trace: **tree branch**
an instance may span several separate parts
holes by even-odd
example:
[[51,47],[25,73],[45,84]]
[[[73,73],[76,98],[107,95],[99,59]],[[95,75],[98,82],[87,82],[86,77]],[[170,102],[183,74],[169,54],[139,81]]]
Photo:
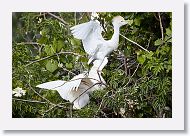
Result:
[[145,51],[149,52],[149,51],[137,43],[131,40],[124,36],[125,35],[120,34],[121,36],[132,43],[136,45]]
[[160,25],[161,34],[162,38],[162,42],[164,39],[164,35],[162,22],[160,12],[158,14]]
[[73,103],[81,96],[85,93],[90,89],[96,85],[101,84],[102,84],[102,82],[98,82],[92,85],[83,92],[76,98],[71,102]]
[[55,55],[47,56],[45,57],[40,59],[34,60],[31,62],[25,65],[25,67],[27,67],[32,64],[40,61],[45,60],[57,55],[64,54],[70,54],[75,55],[81,57],[82,57],[82,56],[76,53],[72,52],[62,52],[62,51],[58,53],[53,54]]
[[28,100],[24,99],[12,98],[13,100],[25,102],[36,103],[47,104],[47,102],[40,101],[34,100]]
[[46,12],[47,14],[55,18],[63,23],[63,24],[68,26],[70,24],[61,18],[49,12]]
[[42,45],[40,43],[34,42],[23,42],[19,43],[15,43],[18,45]]

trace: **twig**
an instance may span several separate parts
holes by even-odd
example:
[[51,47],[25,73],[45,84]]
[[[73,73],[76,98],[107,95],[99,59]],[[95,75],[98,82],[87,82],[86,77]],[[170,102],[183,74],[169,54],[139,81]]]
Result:
[[58,53],[53,54],[55,55],[47,56],[45,57],[40,59],[34,60],[31,62],[25,65],[25,67],[26,67],[34,63],[44,60],[48,59],[54,56],[56,56],[62,54],[70,54],[75,55],[80,57],[82,56],[78,54],[73,52],[60,52]]
[[19,43],[15,43],[18,45],[42,45],[40,43],[34,42],[23,42]]
[[77,12],[75,12],[74,14],[75,22],[75,26],[77,23],[77,14],[76,16]]
[[44,100],[53,105],[55,105],[55,104],[51,102],[47,99],[41,95],[34,89],[31,87],[30,80],[30,72],[27,70],[26,70],[29,76],[29,79],[28,84],[31,90]]
[[159,19],[156,15],[156,13],[153,13],[153,14],[157,21],[159,21]]
[[98,82],[92,85],[83,92],[76,98],[71,102],[73,103],[81,96],[85,93],[90,89],[96,85],[101,84],[104,82]]
[[139,68],[139,64],[138,64],[134,72],[131,77],[132,78],[135,74],[138,68]]
[[68,25],[70,24],[61,18],[49,12],[46,12],[47,14],[57,19],[63,23],[64,25]]
[[104,117],[108,118],[108,117],[105,112],[101,111],[101,112],[104,116]]
[[32,88],[30,84],[29,82],[29,85],[30,89],[40,97],[52,105],[56,105],[41,95],[36,91],[34,91],[36,90]]
[[[149,52],[149,51],[137,43],[131,40],[120,33],[119,35],[120,35],[127,40],[132,43],[136,45],[142,49],[148,52]],[[113,26],[109,25],[109,26],[113,28]]]
[[138,69],[140,64],[138,64],[135,70],[131,76],[129,80],[125,86],[124,87],[128,85],[131,81],[132,77],[134,76]]
[[116,70],[116,71],[121,68],[124,64],[121,64]]
[[158,14],[160,25],[161,34],[162,38],[162,42],[164,39],[164,35],[162,22],[160,14],[160,11]]
[[63,67],[61,67],[61,68],[69,73],[74,74],[72,75],[77,75],[75,73]]
[[120,34],[121,36],[132,43],[136,45],[142,49],[148,52],[149,52],[149,51],[137,43],[131,40],[124,36],[125,35]]
[[44,117],[46,113],[52,110],[56,107],[57,107],[57,105],[53,105],[52,107],[42,113],[42,117]]
[[48,104],[46,103],[48,102],[44,102],[35,100],[26,100],[24,99],[12,98],[13,100],[25,102],[36,103]]
[[104,99],[109,92],[110,91],[106,92],[102,98],[102,100],[98,109],[95,114],[96,117],[97,114],[100,110],[103,104]]

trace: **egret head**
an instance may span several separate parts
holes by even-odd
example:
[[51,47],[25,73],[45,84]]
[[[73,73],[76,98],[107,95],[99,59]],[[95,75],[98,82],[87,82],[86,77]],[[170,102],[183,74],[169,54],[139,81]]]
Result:
[[127,22],[124,18],[120,16],[117,16],[112,19],[112,24],[115,26],[119,26],[120,27],[127,24]]

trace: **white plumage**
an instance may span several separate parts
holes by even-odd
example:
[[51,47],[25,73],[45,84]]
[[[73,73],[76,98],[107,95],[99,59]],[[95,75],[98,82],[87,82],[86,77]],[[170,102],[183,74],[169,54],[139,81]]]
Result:
[[[100,76],[101,79],[99,79],[99,74],[98,76],[97,69],[98,69],[101,62],[98,60],[97,60],[93,62],[93,65],[89,73],[84,73],[77,75],[70,80],[71,81],[66,81],[60,80],[48,82],[38,85],[35,87],[42,88],[52,90],[57,90],[61,97],[66,100],[70,101],[72,103],[73,101],[73,108],[76,109],[80,109],[89,103],[89,93],[90,93],[96,90],[105,88],[106,81],[105,83],[105,81],[101,75]],[[102,70],[107,63],[108,61],[106,57],[100,67],[100,70]],[[102,83],[103,81],[103,85],[97,84],[101,80]]]
[[[101,34],[103,30],[103,29],[101,26],[99,21],[97,20],[92,20],[86,23],[80,24],[75,26],[71,28],[71,31],[74,37],[78,39],[81,39],[83,44],[84,50],[88,53],[89,57],[89,59],[88,64],[92,63],[95,60],[100,60],[100,62],[103,62],[105,57],[109,55],[113,50],[117,49],[119,42],[119,31],[120,27],[126,24],[127,24],[127,22],[124,18],[120,16],[117,16],[113,18],[112,22],[114,29],[114,33],[111,39],[109,40],[104,40],[104,39]],[[98,70],[99,71],[100,71],[99,67]],[[100,64],[101,66],[101,63]]]
[[[92,63],[93,61],[93,65],[89,72],[89,74],[87,74],[87,72],[80,74],[74,77],[69,81],[65,81],[61,80],[53,81],[37,85],[37,87],[47,89],[53,90],[57,90],[62,98],[69,101],[73,104],[73,108],[78,109],[80,109],[89,103],[89,93],[90,93],[98,89],[102,89],[105,88],[106,83],[99,72],[100,71],[102,70],[107,63],[108,62],[107,57],[113,50],[117,49],[119,41],[119,28],[128,23],[124,19],[123,17],[119,16],[113,18],[112,23],[114,27],[114,33],[111,39],[109,40],[104,40],[104,39],[101,34],[103,30],[98,20],[95,20],[98,16],[94,14],[91,21],[81,24],[75,26],[71,28],[71,31],[74,37],[78,39],[81,39],[83,44],[84,49],[87,53],[89,55],[89,59],[88,64]],[[100,86],[99,82],[100,82],[104,83]]]

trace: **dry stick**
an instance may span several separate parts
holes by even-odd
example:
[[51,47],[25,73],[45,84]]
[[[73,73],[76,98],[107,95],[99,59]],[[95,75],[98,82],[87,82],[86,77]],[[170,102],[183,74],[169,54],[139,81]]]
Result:
[[135,70],[131,76],[129,80],[125,86],[124,87],[128,85],[131,81],[132,77],[134,76],[138,69],[140,64],[138,64]]
[[148,52],[149,52],[149,51],[137,43],[131,40],[124,36],[125,35],[120,34],[122,37],[136,45],[142,49]]
[[156,15],[156,13],[153,13],[153,14],[157,21],[159,21],[159,19]]
[[100,110],[103,104],[104,99],[109,92],[109,91],[105,93],[103,97],[99,107],[95,114],[96,117],[97,114]]
[[47,14],[57,19],[63,23],[64,25],[68,25],[70,24],[61,18],[49,12],[46,12]]
[[[119,35],[120,35],[127,40],[132,43],[136,45],[142,49],[148,52],[149,52],[149,51],[137,43],[131,40],[120,33]],[[113,26],[109,25],[110,26],[113,28]]]
[[52,105],[52,107],[42,113],[42,117],[44,117],[46,113],[51,111],[52,110],[57,107],[61,108],[65,110],[69,110],[66,108],[64,108],[64,106],[59,105],[63,103],[58,103],[60,104],[56,104]]
[[83,92],[76,98],[71,102],[73,103],[81,96],[85,93],[90,89],[96,85],[101,84],[104,82],[98,82],[92,85]]
[[44,117],[46,113],[52,110],[56,107],[57,107],[57,105],[53,105],[52,107],[42,113],[42,117]]
[[[130,82],[133,76],[134,76],[138,69],[140,64],[138,64],[135,70],[127,83],[124,87],[127,86]],[[149,47],[151,39],[151,38],[150,36],[148,43],[148,47],[147,48]]]
[[30,83],[29,81],[29,85],[30,89],[40,97],[52,105],[57,105],[53,103],[41,95],[31,87]]
[[34,89],[31,87],[30,80],[30,72],[27,70],[26,70],[29,76],[29,79],[28,84],[31,90],[44,100],[53,105],[55,105],[55,104],[51,102],[47,99],[41,95]]
[[75,12],[74,14],[75,22],[75,26],[77,23],[77,14],[76,16],[77,12]]
[[125,56],[124,57],[124,62],[125,74],[127,77],[127,64]]
[[40,101],[34,100],[28,100],[15,98],[11,98],[14,100],[18,101],[27,102],[36,103],[47,104],[47,102]]
[[82,56],[78,54],[73,52],[61,52],[57,53],[53,55],[44,57],[45,58],[38,59],[31,62],[27,64],[26,64],[25,68],[26,67],[32,64],[40,61],[45,60],[54,56],[62,54],[70,54],[75,55],[80,57]]
[[23,42],[19,43],[15,43],[18,45],[42,45],[40,43],[34,42]]
[[121,68],[124,64],[121,64],[116,70],[116,71]]
[[68,71],[67,72],[72,74],[75,75],[77,75],[75,73],[63,67],[61,67],[64,71]]
[[162,22],[160,14],[160,11],[158,14],[160,24],[160,28],[162,37],[162,42],[164,39],[164,35]]
[[30,89],[40,97],[46,101],[48,101],[46,102],[50,104],[54,106],[52,107],[46,111],[44,112],[42,116],[46,115],[44,114],[50,111],[54,108],[57,107],[61,107],[62,108],[64,107],[59,104],[55,104],[50,101],[41,95],[36,91],[34,91],[36,90],[32,88],[30,82],[30,74],[28,70],[26,70],[29,75],[29,83],[28,81]]
[[127,77],[127,63],[126,58],[123,52],[119,51],[122,55],[123,57],[124,64],[125,74]]

